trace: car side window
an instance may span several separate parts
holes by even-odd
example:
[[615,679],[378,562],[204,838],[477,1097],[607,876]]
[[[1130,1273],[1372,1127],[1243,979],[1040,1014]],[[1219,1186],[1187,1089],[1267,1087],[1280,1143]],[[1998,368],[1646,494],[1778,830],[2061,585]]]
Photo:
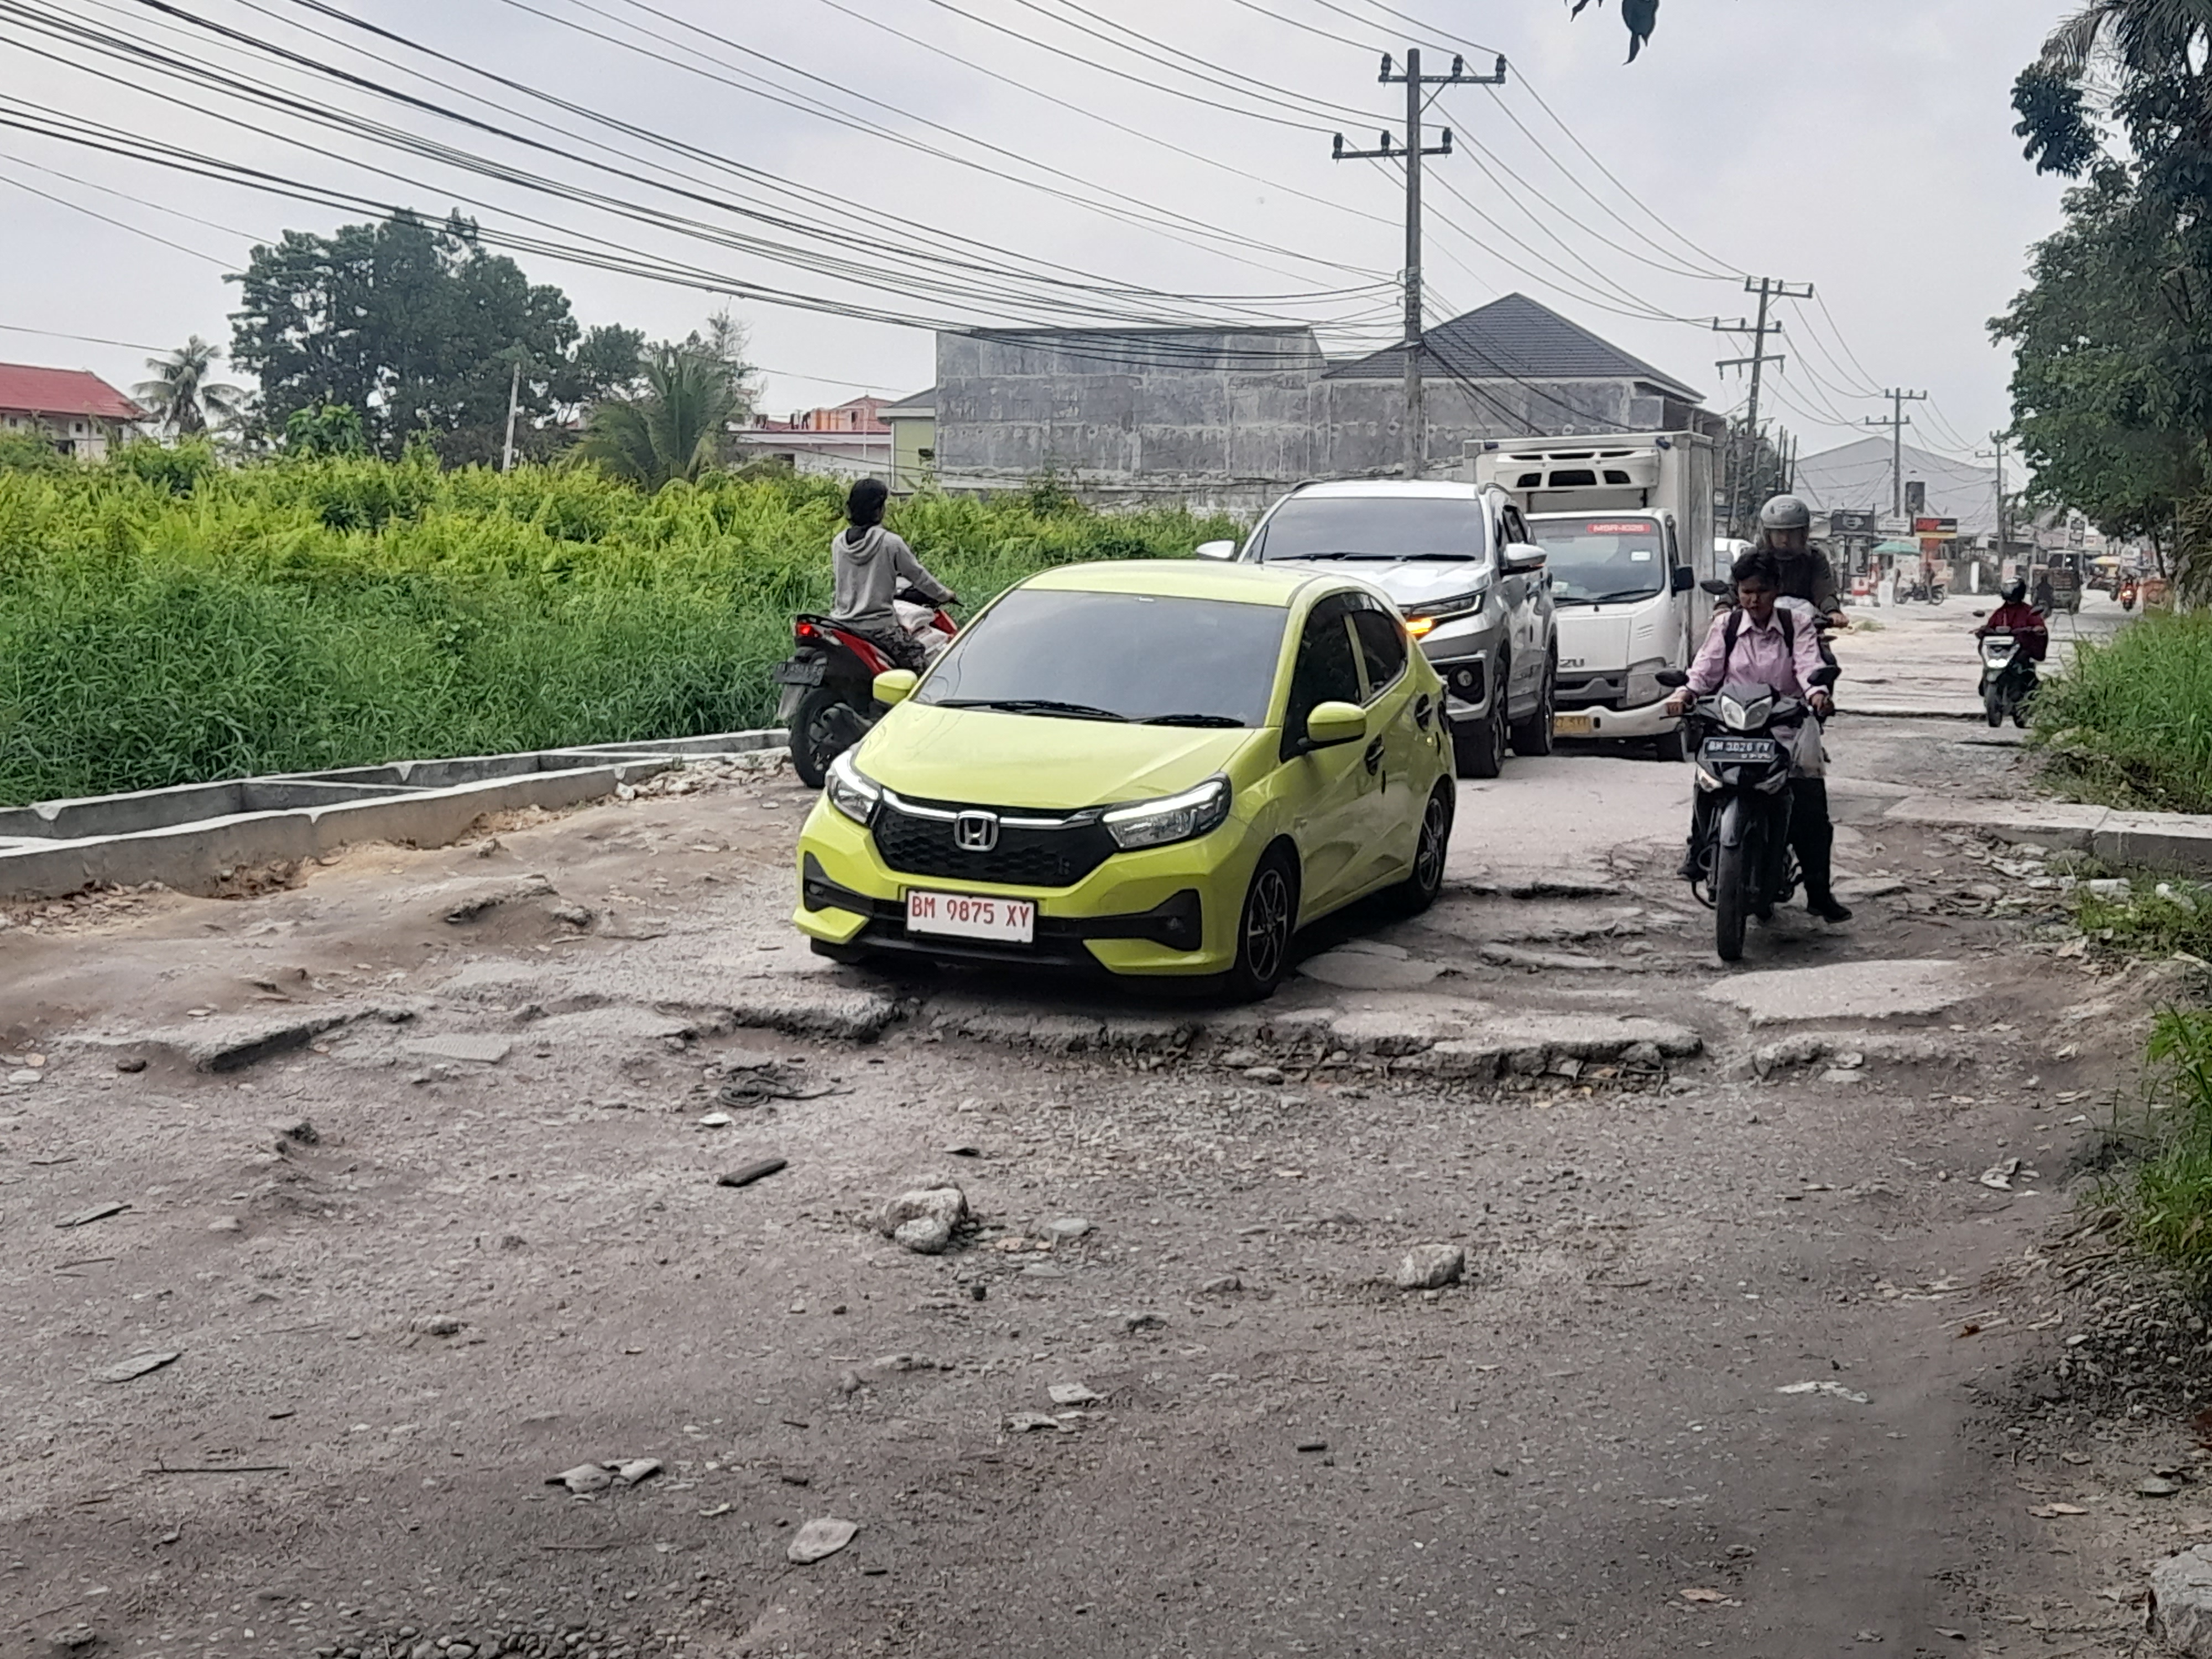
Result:
[[1504,531],[1506,542],[1519,544],[1531,543],[1534,539],[1517,507],[1508,505],[1504,513]]
[[1405,671],[1408,654],[1407,639],[1401,625],[1395,617],[1378,607],[1367,605],[1352,612],[1352,624],[1365,661],[1370,702],[1397,681]]
[[1305,719],[1319,703],[1333,701],[1362,703],[1363,691],[1346,602],[1340,597],[1323,599],[1310,617],[1300,639],[1285,721],[1285,736],[1292,738],[1304,734]]

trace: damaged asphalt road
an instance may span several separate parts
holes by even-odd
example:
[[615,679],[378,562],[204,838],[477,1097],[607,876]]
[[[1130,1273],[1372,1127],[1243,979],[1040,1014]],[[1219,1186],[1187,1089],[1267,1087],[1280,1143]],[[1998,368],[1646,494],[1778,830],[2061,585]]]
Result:
[[[1957,728],[1867,721],[1836,732],[1840,860],[1862,915],[1840,933],[1785,916],[1733,976],[1711,959],[1709,922],[1669,878],[1687,769],[1610,756],[1528,762],[1464,793],[1449,896],[1413,924],[1353,918],[1313,942],[1306,973],[1259,1011],[963,974],[880,977],[818,963],[787,929],[789,842],[808,798],[782,778],[724,780],[496,827],[496,838],[434,852],[367,848],[237,902],[136,893],[12,912],[0,974],[0,1240],[12,1363],[0,1370],[11,1476],[0,1499],[0,1653],[387,1656],[737,1654],[1746,1654],[2126,1651],[2144,1538],[2191,1523],[2195,1488],[2146,1498],[2116,1429],[2055,1370],[2071,1328],[2050,1252],[2075,1221],[2067,1170],[2132,1042],[2133,991],[2038,948],[1990,896],[1984,848],[1891,823],[1855,777],[2002,792],[2013,757]],[[885,1235],[886,1205],[955,1188],[927,1228],[927,1253]]]

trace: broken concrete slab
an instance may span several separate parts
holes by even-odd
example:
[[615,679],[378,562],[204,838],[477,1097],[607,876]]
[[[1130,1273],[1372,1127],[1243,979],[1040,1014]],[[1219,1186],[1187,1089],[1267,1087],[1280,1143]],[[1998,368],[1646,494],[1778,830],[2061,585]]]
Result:
[[137,1032],[79,1034],[64,1040],[68,1044],[109,1055],[146,1058],[162,1054],[183,1060],[199,1070],[219,1073],[241,1069],[273,1055],[303,1048],[319,1036],[355,1022],[379,1019],[398,1024],[415,1018],[412,1009],[392,1007],[328,1006],[290,1009],[281,1014],[215,1015],[183,1024]]
[[495,1034],[452,1033],[404,1041],[399,1046],[404,1052],[421,1057],[453,1061],[495,1065],[505,1060],[514,1047],[514,1039]]
[[1296,971],[1302,976],[1340,988],[1371,991],[1417,989],[1431,983],[1448,971],[1443,964],[1370,950],[1341,948],[1317,954],[1299,963]]
[[1966,1064],[1978,1058],[1978,1047],[1967,1038],[1862,1031],[1800,1033],[1759,1046],[1740,1063],[1759,1076],[1793,1066],[1808,1066],[1839,1056],[1890,1064]]
[[2158,1563],[2150,1571],[2148,1589],[2149,1632],[2176,1653],[2194,1659],[2212,1659],[2212,1547],[2199,1544]]
[[1881,1019],[1932,1014],[1974,997],[1980,988],[1961,964],[1950,961],[1908,959],[1845,963],[1805,969],[1765,971],[1737,975],[1708,987],[1703,993],[1707,999],[1741,1009],[1754,1026],[1830,1019]]
[[2212,872],[2212,816],[2115,811],[2111,812],[2093,839],[2091,852],[2106,863],[2187,874]]
[[1838,897],[1847,902],[1864,902],[1907,890],[1910,884],[1904,878],[1893,877],[1841,877],[1834,884],[1834,890]]
[[441,884],[429,893],[433,911],[447,923],[459,925],[477,921],[496,908],[556,896],[551,882],[540,873],[511,878],[464,880]]
[[1607,959],[1578,953],[1540,951],[1492,943],[1478,946],[1477,957],[1486,964],[1541,972],[1645,972],[1652,966],[1649,962],[1632,959]]
[[1445,1078],[1489,1079],[1505,1072],[1534,1076],[1561,1060],[1602,1062],[1619,1060],[1640,1045],[1648,1044],[1663,1057],[1688,1057],[1702,1051],[1703,1039],[1687,1026],[1639,1018],[1567,1012],[1541,1012],[1504,1015],[1480,1024],[1466,1036],[1444,1041],[1408,1060],[1406,1068]]
[[2074,803],[1965,799],[1946,795],[1915,794],[1894,804],[1883,815],[1889,819],[1936,827],[1985,830],[2009,840],[2066,850],[2091,852],[2096,836],[2112,815],[2109,808]]

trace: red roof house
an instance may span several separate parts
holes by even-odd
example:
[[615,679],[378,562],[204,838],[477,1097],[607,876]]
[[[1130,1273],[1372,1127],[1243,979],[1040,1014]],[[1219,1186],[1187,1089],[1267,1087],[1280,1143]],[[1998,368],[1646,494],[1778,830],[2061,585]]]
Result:
[[0,434],[43,436],[64,453],[98,460],[137,423],[147,419],[147,411],[88,371],[0,363]]

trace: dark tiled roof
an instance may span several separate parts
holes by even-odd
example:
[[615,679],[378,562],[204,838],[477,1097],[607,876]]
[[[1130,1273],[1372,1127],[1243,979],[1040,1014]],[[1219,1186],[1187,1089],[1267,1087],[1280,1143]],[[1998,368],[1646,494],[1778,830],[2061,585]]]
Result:
[[[1425,339],[1425,360],[1433,360],[1437,372],[1479,380],[1642,380],[1688,402],[1701,402],[1703,394],[1525,295],[1514,294],[1429,330]],[[1404,347],[1397,346],[1332,368],[1330,379],[1400,379],[1405,373]]]

